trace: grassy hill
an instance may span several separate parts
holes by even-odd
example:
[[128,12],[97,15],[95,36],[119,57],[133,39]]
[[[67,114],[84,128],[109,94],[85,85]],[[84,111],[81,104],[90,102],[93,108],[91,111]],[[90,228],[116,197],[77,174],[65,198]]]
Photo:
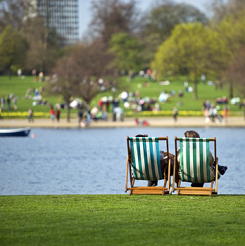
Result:
[[[185,76],[177,76],[168,78],[170,85],[162,85],[163,83],[150,81],[148,78],[139,77],[135,77],[132,81],[128,81],[128,77],[124,76],[119,79],[119,85],[116,92],[104,92],[97,95],[91,103],[91,107],[96,105],[101,97],[110,96],[117,97],[124,89],[128,92],[139,92],[142,98],[146,97],[158,99],[160,94],[163,92],[170,94],[172,94],[166,102],[158,102],[162,111],[172,111],[174,106],[177,106],[179,111],[202,111],[202,104],[204,100],[208,100],[212,103],[216,103],[216,99],[224,96],[229,97],[229,91],[227,86],[225,85],[221,88],[216,88],[212,85],[207,85],[209,84],[200,82],[198,85],[198,99],[194,100],[193,92],[185,92],[184,82],[188,81],[188,86],[193,88],[193,84]],[[27,112],[30,106],[34,109],[34,112],[42,112],[48,115],[49,109],[47,105],[39,105],[33,106],[34,99],[26,98],[27,91],[30,87],[33,91],[37,88],[44,87],[46,82],[35,82],[33,76],[27,76],[22,79],[14,76],[10,81],[7,76],[0,76],[0,97],[2,96],[6,97],[12,93],[18,98],[17,103],[17,111],[23,112]],[[62,102],[62,97],[48,95],[44,90],[42,94],[44,99],[46,99],[48,103],[55,105],[58,101]],[[230,99],[228,105],[231,111],[231,115],[243,115],[243,108],[239,108],[239,106],[230,104]],[[13,102],[10,103],[12,107],[8,109],[5,103],[5,108],[1,112],[14,112],[13,106]],[[123,110],[129,115],[133,112],[132,108]],[[77,116],[77,108],[71,111],[73,116]],[[179,91],[183,91],[183,97],[178,97]],[[62,110],[62,117],[66,115],[66,110]],[[220,104],[220,111],[226,105]],[[34,96],[34,91],[29,95]],[[123,102],[119,105],[123,108]],[[238,96],[237,93],[235,90],[235,96]],[[112,112],[111,106],[109,112]],[[210,81],[209,77],[206,81]]]

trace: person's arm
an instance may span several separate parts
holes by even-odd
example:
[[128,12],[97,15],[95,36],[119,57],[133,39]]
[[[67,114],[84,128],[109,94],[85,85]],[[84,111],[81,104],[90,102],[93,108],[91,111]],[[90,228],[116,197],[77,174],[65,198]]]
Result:
[[209,166],[213,166],[214,162],[214,159],[212,154],[209,150]]

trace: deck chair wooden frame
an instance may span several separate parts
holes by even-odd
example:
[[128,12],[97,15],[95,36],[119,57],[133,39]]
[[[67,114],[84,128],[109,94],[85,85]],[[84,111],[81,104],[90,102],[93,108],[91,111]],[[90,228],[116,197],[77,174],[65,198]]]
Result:
[[[127,160],[126,171],[125,192],[130,191],[129,193],[130,195],[135,194],[169,194],[171,180],[170,179],[170,168],[171,162],[169,156],[168,137],[158,137],[154,138],[148,137],[132,137],[134,138],[127,137],[127,145],[128,155]],[[161,172],[160,158],[159,145],[157,144],[153,146],[151,145],[152,141],[154,143],[155,139],[159,144],[159,141],[166,141],[168,168],[167,176]],[[135,186],[135,180],[160,180],[164,178],[164,185],[162,186],[151,187]],[[129,187],[128,187],[128,175],[129,177]],[[155,173],[153,178],[152,173]],[[153,161],[154,163],[153,168],[152,165]],[[167,182],[169,184],[166,186]],[[150,179],[149,174],[151,177]]]
[[[178,141],[180,146],[180,151],[181,179],[178,180],[178,184],[175,189],[175,180],[173,182],[173,191],[177,190],[177,195],[208,195],[217,194],[218,182],[218,158],[216,154],[216,138],[179,138],[175,137],[175,147],[174,170],[174,174],[178,171],[177,155],[178,149]],[[214,151],[215,173],[215,180],[211,180],[209,166],[209,142],[214,141]],[[187,187],[181,186],[181,181],[185,182],[198,183],[211,183],[210,187]],[[186,153],[186,159],[185,157],[181,158],[181,153],[182,151]],[[186,144],[186,146],[182,145],[181,147],[181,142]],[[201,154],[205,152],[207,154]],[[215,187],[213,187],[215,181]],[[185,154],[182,153],[183,157]],[[173,174],[174,179],[176,178]]]

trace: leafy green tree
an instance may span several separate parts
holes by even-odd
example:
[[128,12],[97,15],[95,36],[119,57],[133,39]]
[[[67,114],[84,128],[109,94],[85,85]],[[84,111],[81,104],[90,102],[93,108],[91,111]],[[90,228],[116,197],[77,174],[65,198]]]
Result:
[[163,42],[158,33],[151,33],[148,35],[140,35],[140,37],[138,38],[142,48],[142,50],[140,54],[140,56],[142,59],[144,68],[148,68],[150,67],[150,63],[154,60],[155,54],[160,44]]
[[238,93],[243,96],[244,99],[245,97],[245,46],[244,46],[240,48],[236,54],[229,62],[229,64],[227,68],[224,73],[227,79],[229,79],[230,83],[235,83],[238,89]]
[[220,37],[218,33],[207,27],[205,27],[200,23],[189,23],[187,24],[181,24],[176,26],[169,39],[160,46],[158,51],[152,64],[152,68],[155,69],[160,76],[168,74],[169,72],[173,74],[185,74],[189,75],[194,84],[194,98],[198,99],[197,88],[198,80],[202,74],[210,74],[215,75],[225,68],[226,61],[229,56],[229,51]]
[[118,33],[113,35],[111,40],[110,43],[110,52],[112,52],[115,56],[115,58],[112,63],[114,67],[118,68],[120,70],[124,70],[128,71],[130,70],[139,71],[141,68],[142,64],[142,60],[140,56],[140,53],[142,49],[139,41],[135,38],[126,33]]
[[139,38],[142,43],[143,48],[142,57],[146,61],[145,67],[149,67],[159,46],[170,36],[172,31],[176,25],[183,23],[196,22],[200,22],[204,24],[208,23],[206,15],[192,5],[181,3],[176,3],[172,1],[168,0],[157,1],[149,11],[142,20],[142,28],[139,35]]
[[[245,9],[241,9],[240,11],[233,14],[228,15],[225,17],[223,19],[216,28],[222,40],[225,42],[227,49],[230,53],[230,59],[227,59],[227,67],[228,71],[230,69],[228,68],[230,60],[232,60],[242,46],[245,46],[245,27],[244,29],[245,23]],[[233,95],[233,87],[234,85],[232,77],[231,78],[230,76],[225,79],[228,81],[229,87],[229,95],[232,99]]]
[[152,8],[147,18],[146,31],[147,34],[153,33],[157,33],[161,36],[162,42],[166,40],[170,36],[172,31],[176,25],[183,23],[189,23],[200,22],[206,25],[207,21],[207,16],[195,7],[191,5],[183,3],[176,3],[172,1],[168,1],[164,0],[166,1],[162,1]]
[[245,45],[245,27],[244,29],[245,23],[245,9],[242,10],[234,15],[233,14],[225,17],[220,23],[217,27],[217,31],[219,32],[222,39],[226,42],[227,46],[227,48],[233,53],[231,54],[235,54],[240,47],[244,45]]
[[56,35],[55,30],[51,31],[54,33],[49,35],[50,39],[53,35],[52,41],[51,39],[47,44],[46,36],[47,30],[45,26],[44,28],[43,21],[43,17],[34,17],[26,20],[20,31],[21,35],[26,41],[28,45],[25,68],[30,71],[33,69],[43,72],[46,74],[51,71],[54,65],[57,58],[57,53],[58,45],[57,43],[59,39]]
[[25,61],[25,57],[26,47],[25,43],[20,34],[13,29],[11,25],[7,26],[6,26],[0,37],[0,69],[7,70],[9,74],[9,78],[11,78],[12,72],[12,70],[16,70],[19,68],[23,68]]

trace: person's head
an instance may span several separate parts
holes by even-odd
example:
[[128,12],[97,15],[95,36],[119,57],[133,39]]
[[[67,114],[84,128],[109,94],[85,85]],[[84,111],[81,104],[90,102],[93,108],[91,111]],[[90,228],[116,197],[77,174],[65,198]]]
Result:
[[197,132],[193,130],[188,130],[190,131],[186,131],[184,134],[185,137],[192,138],[200,138],[200,136]]
[[139,134],[134,137],[148,137],[148,135],[146,134]]

